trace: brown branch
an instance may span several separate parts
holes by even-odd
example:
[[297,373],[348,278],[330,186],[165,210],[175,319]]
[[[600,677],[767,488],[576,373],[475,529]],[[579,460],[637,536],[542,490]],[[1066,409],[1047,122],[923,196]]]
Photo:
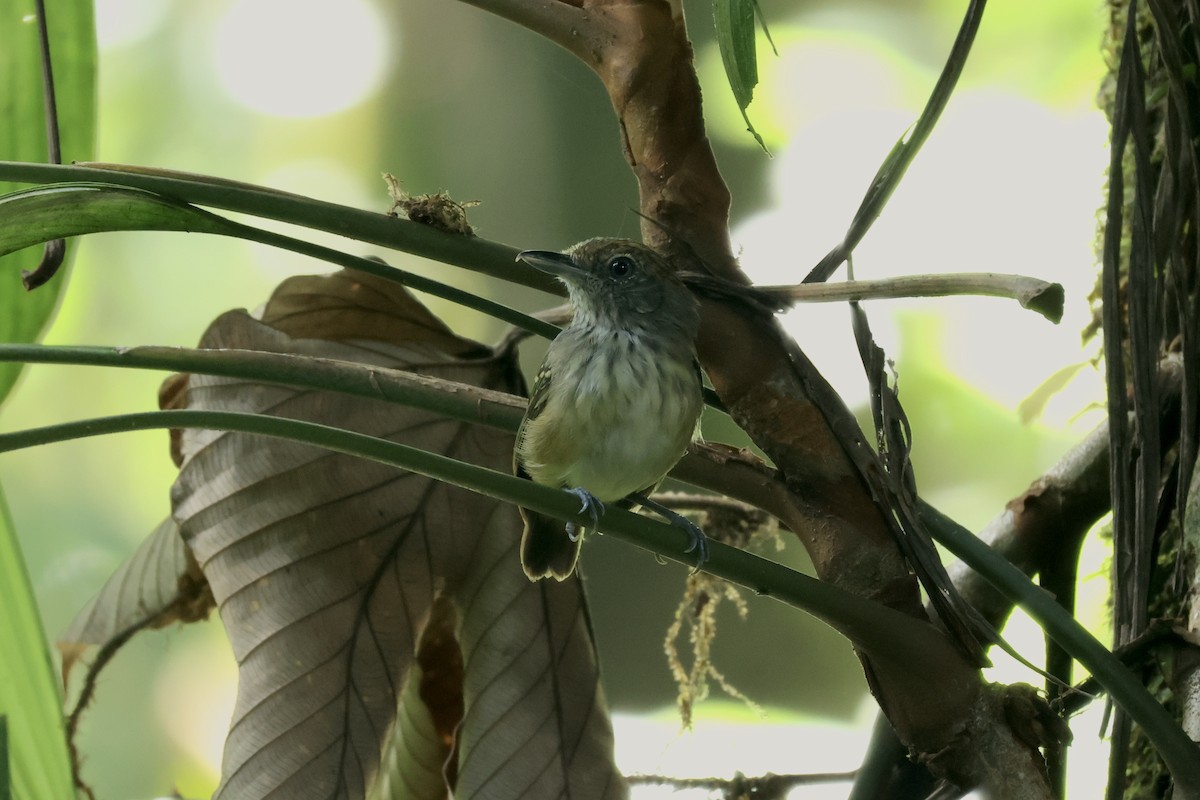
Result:
[[593,27],[577,3],[565,2],[561,0],[460,0],[466,3],[480,8],[516,23],[561,45],[583,58],[576,48],[581,42],[580,31],[585,29],[591,32]]
[[[1109,453],[1108,444],[1108,425],[1105,421],[1073,448],[1047,473],[1036,480],[1022,493],[1008,502],[1004,510],[979,532],[978,537],[1024,572],[1030,575],[1040,573],[1045,566],[1061,559],[1063,554],[1078,548],[1084,536],[1111,507],[1108,478]],[[1012,603],[998,592],[983,578],[961,562],[950,567],[951,576],[965,598],[997,626],[1002,624],[1012,609]]]
[[785,300],[799,302],[839,302],[872,299],[885,299],[963,295],[990,296],[1017,300],[1023,307],[1036,311],[1054,322],[1060,321],[1063,311],[1064,291],[1061,285],[1022,275],[990,273],[950,273],[946,274],[915,275],[881,279],[815,283],[781,286],[756,286],[754,290]]
[[[706,298],[702,301],[703,325],[698,344],[701,361],[731,416],[778,466],[780,479],[764,482],[773,513],[803,540],[820,578],[928,623],[915,581],[893,538],[892,521],[868,487],[868,474],[879,467],[851,413],[770,314],[728,299]],[[703,125],[700,91],[679,4],[661,0],[580,0],[579,7],[542,0],[465,0],[546,34],[590,65],[605,85],[618,118],[623,152],[639,183],[643,240],[676,260],[679,269],[709,273],[732,283],[748,283],[732,256],[728,233],[729,193],[720,174]],[[988,774],[979,773],[980,757],[963,759],[961,769],[947,753],[983,752],[987,736],[1012,741],[997,705],[984,692],[978,667],[934,624],[926,624],[919,644],[902,655],[876,650],[869,656],[859,651],[871,689],[906,745],[931,757],[941,772],[968,786],[990,781],[997,770],[1030,777],[1028,797],[1037,797],[1036,748],[1023,759],[1019,742]]]
[[[1028,575],[1034,575],[1078,547],[1086,533],[1112,508],[1109,479],[1110,463],[1110,424],[1105,420],[1046,473],[1033,482],[1027,490],[1010,501],[1004,511],[987,524],[978,534],[979,538]],[[1001,625],[1013,608],[1011,603],[1000,595],[986,580],[961,563],[951,566],[950,573],[961,593],[995,625]],[[1169,441],[1179,432],[1165,421],[1174,416],[1173,407],[1179,400],[1183,377],[1182,362],[1176,354],[1162,359],[1159,371],[1162,426],[1162,451],[1167,452]]]

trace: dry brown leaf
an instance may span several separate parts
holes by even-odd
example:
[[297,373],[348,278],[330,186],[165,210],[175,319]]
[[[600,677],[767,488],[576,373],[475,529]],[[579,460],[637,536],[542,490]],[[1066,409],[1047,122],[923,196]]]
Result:
[[[300,444],[241,434],[188,430],[182,436],[183,469],[171,495],[180,529],[211,584],[239,666],[238,699],[224,757],[220,798],[363,798],[378,777],[384,745],[392,731],[402,739],[389,749],[388,773],[405,779],[388,785],[392,797],[429,798],[589,798],[623,797],[628,792],[612,761],[611,738],[578,579],[555,585],[527,582],[517,560],[520,518],[509,505],[393,468]],[[355,272],[287,281],[275,294],[259,323],[240,311],[221,316],[206,333],[201,346],[306,354],[397,368],[417,365],[423,373],[508,391],[518,390],[512,363],[490,359],[490,350],[456,336],[395,286]],[[339,426],[502,470],[510,469],[512,435],[380,401],[192,374],[185,394],[188,408],[267,413]],[[457,649],[434,634],[444,630],[448,607]],[[432,779],[441,768],[439,759],[450,758],[449,785]],[[418,649],[436,655],[415,666]]]
[[[158,396],[159,409],[167,410],[184,408],[186,403],[186,392],[190,375],[186,374],[174,374],[167,377],[160,386]],[[169,434],[169,454],[176,467],[181,467],[183,459],[181,449],[181,431],[177,429],[170,429]]]
[[188,622],[206,618],[213,607],[213,598],[195,562],[190,556],[173,519],[168,519],[158,525],[133,554],[110,577],[97,595],[81,609],[56,644],[62,656],[62,678],[65,686],[71,669],[91,646],[105,646],[127,636],[136,629],[160,628],[177,621]]
[[429,798],[449,798],[447,786],[455,782],[456,759],[451,758],[457,727],[463,715],[462,696],[463,664],[457,638],[457,615],[451,602],[441,597],[435,604],[430,619],[422,634],[416,662],[411,669],[401,695],[396,723],[384,758],[380,776],[369,796],[371,800],[412,797]]
[[480,359],[490,356],[492,350],[474,341],[458,336],[410,294],[402,285],[357,272],[342,271],[328,275],[299,276],[288,279],[280,285],[260,315],[262,322],[292,337],[338,341],[371,340],[407,346],[425,344],[437,350],[444,364],[451,358]]

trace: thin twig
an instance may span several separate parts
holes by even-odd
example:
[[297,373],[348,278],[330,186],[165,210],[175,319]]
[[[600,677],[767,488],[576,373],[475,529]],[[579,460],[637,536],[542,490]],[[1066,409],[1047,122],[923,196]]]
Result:
[[680,492],[655,492],[653,499],[675,510],[711,511],[715,510],[753,516],[762,515],[762,510],[754,506],[726,496]]
[[915,275],[890,278],[790,285],[745,286],[707,275],[686,272],[680,276],[688,285],[702,293],[738,299],[770,312],[785,310],[795,303],[841,302],[880,299],[966,295],[988,296],[1015,299],[1024,307],[1037,312],[1056,323],[1062,319],[1065,292],[1062,285],[1023,275],[995,273],[958,273]]
[[789,286],[759,286],[759,290],[798,302],[825,302],[961,295],[977,295],[1016,299],[1023,307],[1036,311],[1057,324],[1063,313],[1064,291],[1062,285],[1023,275],[992,273],[950,273],[937,275],[918,275],[869,280],[859,280],[816,284],[812,283]]
[[579,5],[561,0],[460,0],[468,5],[472,5],[518,24],[545,37],[574,53],[583,60],[588,61],[588,48],[585,43],[599,30],[595,15],[587,15]]
[[[1128,643],[1115,649],[1112,653],[1131,669],[1135,669],[1146,662],[1147,656],[1157,646],[1170,641],[1181,642],[1178,632],[1170,620],[1152,620],[1146,628],[1135,638]],[[1104,694],[1106,690],[1094,676],[1090,676],[1065,692],[1051,704],[1059,707],[1063,716],[1072,716],[1080,712],[1089,704]]]
[[847,259],[878,217],[911,163],[938,121],[956,85],[971,49],[984,11],[986,0],[971,0],[950,53],[926,105],[907,137],[898,141],[879,169],[841,243],[834,247],[806,277],[805,282],[823,282]]
[[[40,55],[42,69],[44,108],[47,141],[48,161],[53,164],[62,164],[56,93],[52,65],[47,16],[44,0],[37,0],[36,9],[38,24]],[[45,243],[41,260],[33,270],[22,271],[21,278],[26,290],[33,290],[45,284],[55,275],[65,261],[65,239],[56,239]]]
[[756,777],[747,777],[738,772],[732,779],[716,778],[676,778],[668,776],[639,774],[626,777],[631,785],[646,785],[669,786],[676,790],[701,789],[721,792],[725,798],[740,798],[751,797],[761,800],[777,800],[784,797],[794,788],[825,783],[838,783],[849,782],[854,779],[855,772],[841,772],[780,775],[769,773]]
[[66,721],[66,737],[71,763],[72,776],[76,788],[91,800],[96,800],[93,790],[82,777],[82,762],[76,739],[83,714],[93,699],[98,683],[99,676],[111,660],[128,641],[140,631],[155,627],[154,623],[166,614],[167,608],[158,613],[134,623],[108,640],[99,650],[95,659],[89,668],[80,694]]

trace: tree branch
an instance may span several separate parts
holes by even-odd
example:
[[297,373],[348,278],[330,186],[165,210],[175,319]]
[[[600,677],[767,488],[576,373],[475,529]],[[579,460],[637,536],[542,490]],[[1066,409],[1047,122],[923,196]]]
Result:
[[578,4],[557,0],[461,0],[467,3],[514,22],[559,44],[582,58],[580,45],[583,33],[589,38],[597,33],[595,23],[589,20]]
[[880,299],[966,295],[990,296],[1017,300],[1022,307],[1036,311],[1057,324],[1063,313],[1064,291],[1062,285],[1023,275],[991,273],[946,273],[868,280],[855,280],[830,283],[806,283],[782,286],[754,286],[753,290],[782,301],[805,302],[838,302]]
[[[1063,554],[1077,548],[1085,535],[1112,507],[1109,473],[1111,457],[1109,423],[1105,419],[1082,441],[1073,447],[1044,475],[1035,480],[1026,491],[1009,501],[1004,511],[990,521],[978,534],[978,538],[1028,575],[1034,575],[1061,558]],[[1011,601],[1001,596],[988,581],[959,561],[950,567],[950,573],[961,593],[995,625],[1000,627],[1012,609]],[[1183,364],[1177,355],[1170,355],[1161,360],[1159,374],[1162,419],[1172,418],[1171,408],[1179,401],[1183,378]],[[1165,453],[1167,442],[1177,431],[1167,424],[1160,426]]]
[[[852,414],[770,314],[727,300],[706,297],[702,302],[703,327],[697,342],[701,361],[731,416],[777,465],[787,489],[787,508],[775,513],[804,541],[820,577],[857,595],[868,597],[917,619],[927,620],[914,578],[893,537],[892,519],[874,496],[861,469],[876,462]],[[602,36],[579,32],[593,49],[581,55],[602,80],[618,118],[623,152],[639,183],[643,240],[677,261],[677,269],[709,273],[732,283],[749,283],[733,258],[728,233],[729,196],[705,132],[692,52],[678,4],[660,0],[621,3],[583,0],[581,6]],[[978,667],[942,634],[936,659],[922,659],[933,671],[918,672],[900,659],[859,651],[872,690],[905,743],[919,752],[937,754],[978,734],[971,722],[980,713],[1001,729],[1006,725],[984,695]],[[987,777],[964,772],[955,778],[973,786]]]

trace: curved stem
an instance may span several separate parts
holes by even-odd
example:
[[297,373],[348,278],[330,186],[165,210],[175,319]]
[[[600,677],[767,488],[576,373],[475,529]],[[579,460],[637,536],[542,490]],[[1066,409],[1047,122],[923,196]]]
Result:
[[52,165],[0,160],[0,180],[31,184],[54,184],[86,182],[126,186],[156,193],[197,205],[229,210],[303,226],[436,260],[561,296],[565,292],[554,280],[535,270],[523,269],[515,262],[518,249],[477,237],[451,234],[407,220],[254,185],[183,172],[116,164]]
[[[580,514],[578,499],[568,493],[410,446],[321,424],[271,416],[221,411],[165,410],[83,420],[0,435],[0,453],[87,437],[150,429],[203,428],[284,438],[397,467],[584,526],[592,522],[590,516]],[[864,649],[933,668],[937,661],[937,642],[945,638],[932,626],[737,548],[711,541],[706,571],[809,613],[827,623]],[[692,558],[685,551],[691,537],[679,528],[614,507],[605,512],[603,532],[690,567]]]
[[526,401],[522,398],[476,386],[410,372],[339,360],[251,350],[221,349],[217,350],[151,346],[120,348],[88,346],[53,346],[33,344],[0,344],[0,362],[47,363],[185,372],[245,379],[335,392],[391,402],[436,413],[465,422],[480,423],[515,432],[524,413]]
[[541,35],[567,49],[582,59],[586,50],[582,40],[592,37],[595,24],[578,5],[560,0],[461,0],[467,4],[495,14]]
[[1171,716],[1146,690],[1139,680],[1106,647],[1093,637],[1047,593],[1035,585],[1017,568],[991,551],[986,544],[957,526],[945,525],[937,528],[937,541],[990,581],[997,590],[1026,610],[1039,624],[1041,628],[1096,677],[1108,691],[1114,702],[1142,726],[1167,765],[1183,797],[1195,797],[1200,788],[1200,745],[1190,740]]
[[948,273],[909,276],[870,280],[855,280],[830,283],[809,283],[781,286],[754,286],[754,290],[777,298],[798,302],[828,302],[963,295],[991,296],[1017,300],[1022,306],[1039,312],[1055,323],[1061,319],[1064,296],[1062,285],[1023,275],[992,273]]
[[[37,0],[36,5],[42,78],[48,161],[53,164],[62,164],[62,159],[57,100],[47,16],[44,0]],[[66,254],[65,239],[55,239],[45,243],[41,261],[33,270],[22,272],[22,282],[27,290],[33,290],[45,284],[56,274],[65,261]]]
[[826,280],[853,252],[880,214],[917,154],[934,128],[956,85],[971,49],[985,9],[986,0],[970,0],[962,22],[946,62],[923,111],[906,137],[897,142],[877,172],[841,243],[834,247],[806,276],[805,282],[820,282]]
[[[403,468],[564,519],[585,523],[590,520],[577,514],[578,501],[562,492],[412,447],[319,424],[259,415],[212,411],[172,410],[101,418],[0,435],[0,452],[88,436],[137,430],[179,427],[213,428],[288,438]],[[0,345],[0,360],[15,359],[165,369],[187,367],[216,374],[263,378],[262,370],[281,382],[347,391],[369,397],[395,400],[445,412],[447,405],[427,405],[435,393],[467,418],[512,430],[520,415],[518,399],[473,387],[464,397],[446,399],[446,382],[338,362],[252,352],[192,351],[151,347],[128,349]],[[1117,703],[1145,728],[1182,786],[1200,780],[1199,751],[1121,662],[1018,570],[969,533],[953,525],[937,525],[937,539],[1042,624],[1043,628],[1098,679]],[[912,655],[914,630],[928,627],[919,621],[720,542],[711,542],[706,571],[811,613],[835,627],[865,649],[903,659]],[[604,532],[685,564],[686,534],[674,527],[614,508],[606,516]],[[880,642],[878,625],[899,626],[905,631]],[[488,409],[468,416],[467,408]]]
[[456,287],[397,268],[375,259],[352,255],[338,250],[222,218],[223,223],[229,228],[227,235],[294,252],[351,269],[360,270],[478,311],[545,338],[552,339],[560,332],[558,327],[504,305]]
[[[526,399],[471,385],[402,371],[337,360],[249,350],[212,350],[149,346],[129,348],[0,343],[0,362],[49,363],[187,372],[248,379],[343,393],[376,400],[384,400],[441,414],[464,422],[481,424],[515,433],[526,408]],[[779,498],[785,491],[775,472],[751,455],[697,441],[672,472],[672,478],[746,502],[786,520],[788,515]]]

